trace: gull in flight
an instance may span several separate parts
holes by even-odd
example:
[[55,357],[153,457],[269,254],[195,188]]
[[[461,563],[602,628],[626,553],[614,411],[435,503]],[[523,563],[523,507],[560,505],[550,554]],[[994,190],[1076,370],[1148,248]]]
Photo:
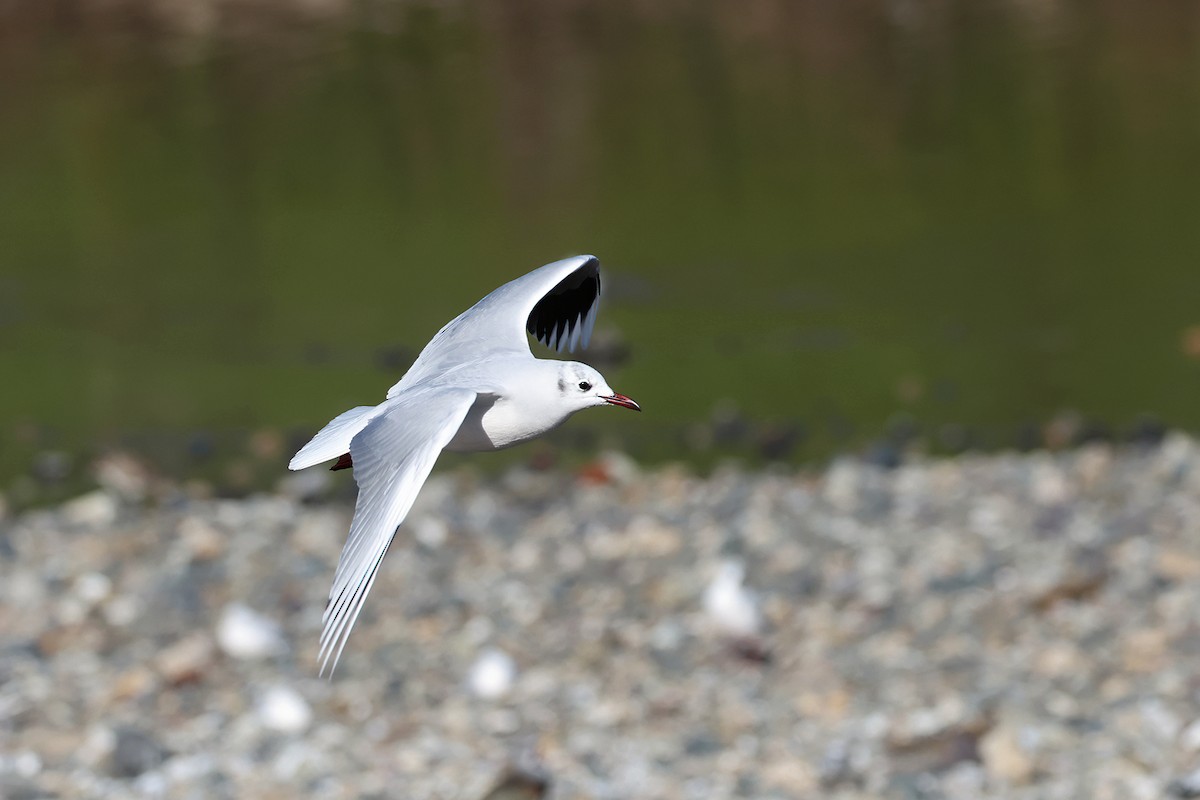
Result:
[[359,492],[349,534],[339,560],[324,617],[320,646],[321,674],[333,672],[392,539],[442,450],[464,452],[496,450],[524,442],[554,429],[574,413],[589,407],[610,405],[641,411],[637,402],[612,390],[597,370],[578,362],[534,358],[525,333],[558,352],[588,346],[600,300],[600,264],[594,256],[582,255],[550,263],[496,289],[446,325],[429,342],[401,380],[391,388],[380,405],[356,407],[334,418],[293,457],[288,468],[296,471],[336,458],[333,469],[353,468]]

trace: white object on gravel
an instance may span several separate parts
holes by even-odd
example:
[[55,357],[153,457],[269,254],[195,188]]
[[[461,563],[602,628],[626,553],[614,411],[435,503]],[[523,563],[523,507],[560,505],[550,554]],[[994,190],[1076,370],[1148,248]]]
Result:
[[216,628],[216,637],[222,651],[233,658],[247,660],[257,660],[286,652],[288,648],[279,625],[272,620],[239,603],[234,603],[227,605]]
[[295,690],[287,686],[277,685],[271,687],[260,697],[256,709],[258,718],[265,727],[281,733],[296,734],[305,731],[312,722],[312,710],[307,701]]
[[486,699],[496,699],[510,692],[516,673],[516,665],[512,658],[501,650],[490,648],[482,653],[471,668],[468,681],[470,688],[476,696]]
[[705,591],[703,601],[705,613],[710,622],[721,634],[737,638],[757,636],[761,629],[761,618],[756,597],[744,586],[745,566],[740,560],[727,559],[721,562],[713,579]]

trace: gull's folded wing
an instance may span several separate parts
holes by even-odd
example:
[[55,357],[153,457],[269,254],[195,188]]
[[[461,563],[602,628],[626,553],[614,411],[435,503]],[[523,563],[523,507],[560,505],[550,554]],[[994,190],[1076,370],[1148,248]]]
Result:
[[387,410],[372,419],[349,443],[359,493],[349,536],[341,554],[324,617],[324,627],[320,642],[321,674],[329,666],[332,673],[399,524],[403,521],[444,446],[452,439],[475,400],[475,391],[445,388],[414,391],[387,404]]
[[449,323],[428,343],[407,373],[388,393],[389,398],[429,377],[450,373],[464,361],[464,352],[475,358],[500,350],[529,350],[526,332],[557,352],[574,351],[578,347],[586,347],[593,329],[599,305],[600,289],[599,261],[594,256],[582,255],[551,263],[499,287]]

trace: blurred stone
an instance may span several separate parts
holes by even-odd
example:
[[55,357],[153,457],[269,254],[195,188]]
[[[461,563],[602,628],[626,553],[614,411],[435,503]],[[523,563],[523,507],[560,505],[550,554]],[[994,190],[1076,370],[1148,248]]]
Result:
[[102,612],[107,623],[117,628],[126,627],[134,622],[143,611],[141,598],[129,595],[121,595],[112,599],[103,607]]
[[784,461],[790,458],[804,438],[805,434],[804,428],[798,424],[783,424],[776,423],[767,425],[758,433],[758,451],[762,458],[768,461]]
[[268,729],[287,734],[300,734],[308,728],[312,720],[312,711],[306,700],[297,692],[288,686],[278,685],[269,688],[260,698],[256,707],[256,714],[261,723]]
[[1084,420],[1079,413],[1072,411],[1064,411],[1056,415],[1043,427],[1042,440],[1045,447],[1051,450],[1060,450],[1067,447],[1076,441],[1084,425]]
[[1092,489],[1108,476],[1109,472],[1113,465],[1114,455],[1112,446],[1101,444],[1093,444],[1081,448],[1075,461],[1075,471],[1082,489]]
[[129,668],[118,675],[112,683],[111,696],[118,701],[124,701],[144,697],[159,687],[153,673],[145,667],[140,665]]
[[1061,601],[1082,601],[1088,599],[1103,587],[1109,576],[1109,569],[1106,557],[1099,551],[1088,549],[1072,553],[1050,573],[1044,581],[1041,589],[1034,596],[1032,604],[1035,609],[1042,612],[1047,611]]
[[629,485],[636,481],[640,473],[636,462],[628,456],[618,452],[606,452],[579,470],[579,479],[585,483],[604,484],[611,483],[619,485]]
[[677,529],[664,525],[652,516],[639,514],[632,519],[624,535],[627,540],[627,553],[632,556],[646,558],[662,558],[678,552],[683,547],[683,538]]
[[249,491],[253,488],[255,481],[255,466],[246,459],[234,459],[227,463],[222,474],[222,491],[231,492],[236,495],[240,495]]
[[743,660],[755,664],[764,665],[772,662],[772,653],[766,641],[761,636],[741,636],[731,640],[730,647],[735,656]]
[[468,684],[471,690],[476,696],[486,699],[498,699],[510,691],[516,675],[516,665],[512,658],[502,651],[494,648],[489,648],[482,653],[471,667],[468,679]]
[[46,485],[54,485],[63,482],[70,474],[73,466],[71,457],[67,453],[56,451],[44,451],[35,456],[31,470],[33,477],[39,482]]
[[1184,328],[1180,338],[1180,349],[1185,357],[1195,360],[1200,360],[1200,325],[1192,325]]
[[108,492],[104,490],[95,490],[64,503],[61,510],[65,521],[74,526],[95,528],[113,524],[117,518],[119,508],[117,500]]
[[185,517],[180,523],[177,534],[195,561],[210,561],[220,557],[224,553],[226,546],[226,535],[210,522],[197,515]]
[[196,632],[163,649],[155,659],[155,668],[169,684],[176,685],[200,680],[213,663],[216,652],[215,644],[210,636],[204,632]]
[[857,503],[861,481],[860,476],[861,468],[851,460],[847,458],[836,459],[824,476],[824,492],[826,499],[838,509],[849,510]]
[[115,748],[117,739],[116,732],[106,724],[99,724],[92,727],[75,755],[84,765],[92,768],[98,767],[110,759]]
[[77,623],[46,626],[38,635],[35,641],[37,652],[47,658],[53,658],[73,645],[77,645],[79,640],[79,627]]
[[974,443],[974,435],[970,428],[960,423],[945,423],[937,429],[936,438],[937,444],[945,451],[949,453],[958,453],[970,449]]
[[1188,581],[1200,578],[1200,555],[1189,552],[1179,548],[1164,548],[1158,552],[1156,559],[1156,570],[1159,575],[1168,580],[1177,581]]
[[1032,478],[1032,493],[1034,501],[1042,505],[1060,505],[1065,503],[1071,498],[1071,491],[1066,477],[1057,465],[1047,460],[1040,460],[1035,463]]
[[1081,651],[1073,642],[1068,641],[1050,642],[1046,647],[1040,649],[1034,660],[1034,668],[1039,674],[1049,676],[1067,676],[1080,674],[1085,671],[1091,660],[1088,655]]
[[113,452],[101,456],[92,464],[92,473],[98,484],[104,489],[130,502],[140,502],[146,497],[150,483],[149,473],[143,464],[132,455],[120,452]]
[[902,772],[913,773],[943,770],[962,760],[980,761],[979,740],[990,726],[989,720],[980,712],[952,701],[938,706],[913,711],[893,723],[886,742],[889,752]]
[[281,494],[301,500],[308,501],[319,498],[329,493],[334,483],[334,474],[327,469],[307,469],[296,472],[290,472],[282,476],[278,483],[278,489]]
[[1174,780],[1170,783],[1169,790],[1172,796],[1180,798],[1200,798],[1200,768],[1197,769],[1181,777]]
[[1162,629],[1141,629],[1130,632],[1126,637],[1121,648],[1123,666],[1128,670],[1137,673],[1155,673],[1162,669],[1166,662],[1168,650],[1168,633]]
[[110,773],[116,777],[125,778],[133,778],[159,766],[166,759],[168,752],[150,733],[136,728],[125,727],[115,730],[116,737],[110,763]]
[[1167,434],[1167,429],[1164,423],[1155,416],[1143,414],[1138,416],[1128,434],[1129,443],[1145,447],[1154,447],[1159,445]]
[[11,752],[4,752],[0,757],[0,775],[8,773],[24,779],[31,779],[37,776],[42,772],[43,764],[41,757],[32,749],[19,749]]
[[844,739],[835,739],[826,746],[820,763],[819,772],[820,785],[827,789],[835,788],[840,784],[852,781],[856,776],[851,763],[850,742]]
[[444,520],[434,515],[423,515],[411,521],[409,525],[413,532],[414,538],[424,546],[432,550],[436,550],[445,544],[449,536],[449,529]]
[[979,743],[979,754],[989,775],[1010,785],[1024,785],[1034,777],[1035,763],[1033,759],[1020,744],[1019,731],[1015,726],[1005,723],[996,726],[983,735]]
[[710,418],[710,428],[713,443],[717,446],[737,446],[747,439],[751,430],[750,424],[734,401],[726,399],[718,402],[713,408]]
[[1192,753],[1200,751],[1200,718],[1196,718],[1183,729],[1179,737],[1179,744],[1185,750]]
[[264,461],[278,461],[282,458],[283,452],[284,438],[282,433],[275,429],[265,428],[256,431],[249,437],[248,448],[253,456]]
[[215,453],[216,446],[212,436],[206,432],[196,432],[189,439],[186,449],[193,461],[200,462],[208,460]]
[[866,449],[862,457],[864,463],[873,466],[888,470],[895,469],[903,463],[904,457],[903,448],[896,442],[884,439],[873,442]]
[[791,797],[809,797],[820,788],[817,771],[810,765],[796,758],[782,758],[763,764],[761,768],[761,780],[765,787]]
[[1138,708],[1140,715],[1140,727],[1149,734],[1150,738],[1165,742],[1175,740],[1179,735],[1183,727],[1183,721],[1160,698],[1150,697],[1139,701]]
[[0,774],[0,796],[6,800],[50,800],[59,796],[56,793],[42,788],[39,783],[31,779],[14,774]]
[[75,595],[89,608],[93,607],[108,598],[112,591],[112,582],[105,574],[97,572],[89,572],[79,576],[75,581],[73,588]]
[[223,652],[236,659],[257,660],[284,653],[288,648],[279,625],[272,620],[239,603],[234,603],[226,606],[218,623],[216,631],[217,641]]
[[483,795],[482,800],[539,800],[546,797],[551,783],[544,775],[534,774],[524,770],[511,769],[498,779],[495,785]]

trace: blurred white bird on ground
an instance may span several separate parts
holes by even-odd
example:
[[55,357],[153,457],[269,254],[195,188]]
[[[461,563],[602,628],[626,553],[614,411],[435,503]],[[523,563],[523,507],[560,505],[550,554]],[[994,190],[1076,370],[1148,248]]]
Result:
[[719,634],[735,639],[746,639],[756,637],[761,632],[762,622],[756,596],[744,586],[745,565],[738,559],[724,559],[720,563],[714,576],[704,593],[703,604],[707,618]]

